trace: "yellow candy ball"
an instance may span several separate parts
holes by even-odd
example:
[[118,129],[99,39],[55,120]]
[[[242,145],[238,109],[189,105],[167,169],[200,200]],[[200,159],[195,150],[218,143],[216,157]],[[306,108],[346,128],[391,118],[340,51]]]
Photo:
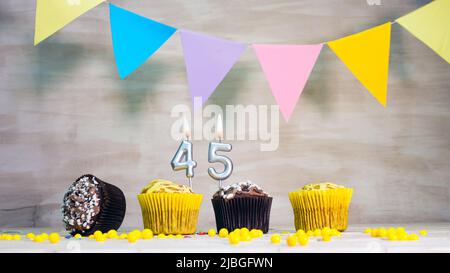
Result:
[[184,238],[185,237],[181,234],[178,234],[174,237],[178,239]]
[[389,237],[391,235],[395,235],[397,234],[397,230],[396,232],[395,228],[388,228],[386,234],[387,232],[387,237]]
[[300,235],[302,236],[298,236],[298,241],[301,246],[307,246],[309,242],[309,237],[305,235]]
[[279,244],[281,241],[281,236],[278,234],[273,234],[270,238],[272,244]]
[[234,233],[230,236],[229,237],[229,243],[233,245],[235,245],[239,244],[240,240],[240,237],[235,233]]
[[246,237],[250,236],[249,231],[247,228],[241,228],[240,231],[240,233],[239,233],[242,238],[246,238]]
[[305,231],[301,229],[299,229],[298,231],[297,229],[296,235],[299,236],[306,235]]
[[297,243],[297,237],[292,235],[290,236],[288,236],[287,241],[287,245],[291,247],[295,246]]
[[45,238],[41,235],[37,235],[36,237],[35,235],[34,242],[40,243],[45,241]]
[[219,231],[219,237],[223,238],[227,237],[229,232],[228,231],[226,228],[221,228]]
[[331,236],[330,233],[332,232],[328,229],[325,229],[321,231],[321,236]]
[[33,240],[35,238],[35,234],[33,233],[28,233],[26,234],[26,238],[29,238],[27,239]]
[[152,230],[148,229],[145,229],[141,232],[142,238],[146,240],[151,239],[153,238],[153,234]]
[[330,236],[340,236],[341,235],[339,231],[336,229],[331,229],[330,232]]
[[377,229],[372,229],[371,234],[372,237],[378,237],[379,235],[379,230]]
[[420,230],[419,233],[420,235],[425,236],[428,234],[427,230],[423,229],[424,230]]
[[396,233],[406,233],[406,231],[404,227],[397,227],[396,231],[398,232]]
[[129,243],[134,243],[138,240],[138,236],[137,233],[133,232],[131,232],[129,233],[127,238]]
[[97,242],[105,242],[107,238],[107,235],[106,235],[100,234],[102,235],[100,235],[95,236],[94,234],[94,237]]
[[95,238],[102,236],[103,236],[103,233],[100,231],[98,230],[93,233],[95,234],[93,234]]
[[108,238],[110,239],[114,239],[118,238],[118,234],[116,230],[109,230],[107,233]]
[[397,234],[397,239],[401,241],[405,241],[408,240],[408,236],[409,236],[406,232],[404,233]]
[[60,240],[60,235],[57,233],[52,233],[49,235],[49,239],[50,243],[55,244],[59,242]]
[[49,239],[48,238],[48,234],[46,233],[42,233],[41,235],[44,239],[45,240]]
[[371,234],[372,230],[371,228],[366,228],[364,231],[365,234]]
[[247,242],[252,240],[253,239],[251,235],[249,234],[251,233],[249,233],[245,235],[240,237],[240,240],[243,241],[247,241]]
[[302,229],[298,229],[300,230],[297,230],[296,234],[297,232],[297,235],[306,235],[306,232]]
[[419,236],[416,234],[413,233],[409,235],[408,236],[407,240],[411,241],[415,241],[419,239]]
[[83,237],[79,234],[75,234],[73,237],[77,239],[79,239]]
[[14,234],[12,239],[15,240],[20,240],[23,238],[18,234]]
[[319,229],[314,230],[314,234],[313,232],[314,236],[321,236],[322,235],[322,231]]
[[208,236],[212,237],[216,236],[216,230],[214,229],[209,229],[208,232]]
[[313,236],[314,236],[314,232],[310,230],[309,229],[306,233],[306,235],[310,237]]
[[259,237],[263,237],[264,233],[262,230],[258,230]]
[[170,234],[166,237],[170,239],[174,238],[176,237],[172,234]]
[[256,238],[260,237],[260,235],[259,230],[253,229],[250,231],[250,235],[252,238]]
[[133,233],[138,237],[136,238],[140,239],[142,238],[142,234],[140,230],[136,229],[137,230],[133,230],[132,233]]
[[96,237],[92,234],[88,236],[88,239],[94,239]]
[[388,236],[388,240],[391,241],[397,241],[398,239],[397,235],[395,234],[389,234]]
[[161,239],[166,238],[166,235],[162,233],[161,233],[159,234],[158,234],[157,238]]
[[120,234],[119,238],[122,239],[127,239],[128,238],[128,234],[124,233]]
[[383,238],[387,236],[387,230],[383,228],[382,228],[380,229],[379,230],[378,235],[379,237],[383,237]]

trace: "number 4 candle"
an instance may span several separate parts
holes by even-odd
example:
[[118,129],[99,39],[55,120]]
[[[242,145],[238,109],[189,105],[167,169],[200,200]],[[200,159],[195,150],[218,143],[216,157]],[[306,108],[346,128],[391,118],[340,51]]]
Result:
[[189,187],[193,188],[192,187],[192,179],[194,176],[194,169],[197,165],[197,162],[193,160],[193,145],[190,141],[190,137],[191,135],[189,125],[185,116],[183,127],[185,138],[181,143],[171,162],[172,169],[175,171],[186,170],[186,176],[189,181]]

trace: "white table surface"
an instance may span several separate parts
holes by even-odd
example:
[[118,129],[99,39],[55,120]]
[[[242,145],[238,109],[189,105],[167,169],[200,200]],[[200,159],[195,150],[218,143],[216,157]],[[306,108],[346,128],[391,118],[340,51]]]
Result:
[[[162,239],[140,240],[132,245],[126,240],[108,240],[104,242],[98,242],[86,238],[80,239],[68,239],[64,238],[57,244],[51,244],[47,241],[43,243],[36,243],[26,239],[19,241],[10,241],[0,240],[0,252],[47,252],[51,253],[64,252],[176,252],[180,253],[199,252],[314,252],[328,253],[333,252],[439,252],[450,252],[450,223],[422,223],[420,224],[388,224],[366,225],[350,225],[347,231],[343,232],[341,237],[333,237],[331,242],[323,242],[317,237],[311,237],[309,245],[305,247],[299,246],[291,247],[287,246],[286,241],[287,234],[282,234],[282,242],[278,245],[270,244],[270,235],[284,231],[294,232],[293,228],[285,229],[273,228],[262,238],[257,238],[250,242],[242,242],[238,245],[230,245],[227,239],[217,237],[210,237],[206,235],[195,235],[190,238],[176,239]],[[408,233],[412,232],[417,233],[421,229],[425,229],[429,232],[427,236],[420,236],[419,241],[389,241],[379,238],[374,238],[362,232],[368,227],[397,227],[404,226]],[[22,234],[29,232],[37,233],[46,232],[55,232],[55,230],[44,228],[22,228],[20,229],[0,229],[0,233],[20,232]],[[127,229],[119,232],[131,231]]]

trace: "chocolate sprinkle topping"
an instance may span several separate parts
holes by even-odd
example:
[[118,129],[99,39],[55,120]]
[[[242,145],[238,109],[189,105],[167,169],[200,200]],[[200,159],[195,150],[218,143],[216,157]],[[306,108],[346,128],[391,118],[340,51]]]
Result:
[[71,185],[66,193],[65,193],[61,209],[63,216],[63,221],[66,225],[66,229],[74,233],[74,232],[88,230],[93,226],[96,217],[100,211],[100,197],[99,184],[95,176],[90,176],[86,175],[81,177]]
[[226,186],[218,191],[213,195],[213,198],[218,198],[229,199],[243,197],[260,196],[269,197],[269,194],[265,192],[257,185],[249,181],[245,181],[247,182],[242,182],[233,184],[228,186]]

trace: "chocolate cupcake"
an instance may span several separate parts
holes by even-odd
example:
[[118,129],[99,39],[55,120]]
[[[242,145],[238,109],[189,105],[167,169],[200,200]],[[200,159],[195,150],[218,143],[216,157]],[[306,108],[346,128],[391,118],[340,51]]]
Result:
[[98,230],[102,232],[106,232],[112,229],[117,230],[120,226],[124,218],[126,209],[126,203],[124,194],[119,188],[103,181],[91,174],[87,174],[80,177],[72,184],[64,195],[63,202],[61,209],[63,216],[63,221],[67,230],[73,235],[77,233],[86,236],[91,234]]
[[225,228],[231,231],[237,228],[245,227],[249,229],[259,229],[266,233],[268,232],[272,199],[269,194],[263,191],[259,186],[248,181],[232,184],[221,189],[213,195],[212,202],[215,214],[217,230]]

